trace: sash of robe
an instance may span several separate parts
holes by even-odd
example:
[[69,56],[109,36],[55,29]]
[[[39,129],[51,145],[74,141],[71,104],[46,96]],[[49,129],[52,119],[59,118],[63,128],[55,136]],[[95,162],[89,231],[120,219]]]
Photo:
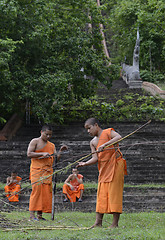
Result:
[[[125,175],[127,174],[126,167],[126,160],[124,159],[123,158],[122,154],[117,144],[118,149],[114,148],[114,145],[110,146],[111,149],[103,151],[99,153],[98,154],[98,165],[99,175],[98,182],[111,182],[113,179],[114,174],[115,170],[116,161],[122,160],[123,162],[124,160],[125,170]],[[108,129],[103,130],[100,136],[98,144],[96,150],[103,144],[111,140],[111,131],[115,129],[112,128],[108,128]]]

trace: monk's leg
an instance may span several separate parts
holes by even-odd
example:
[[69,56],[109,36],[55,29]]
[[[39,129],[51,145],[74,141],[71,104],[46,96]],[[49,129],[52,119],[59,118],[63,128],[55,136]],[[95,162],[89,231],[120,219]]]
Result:
[[82,197],[84,190],[82,188],[80,191],[80,196],[78,201],[81,202],[82,202]]
[[84,190],[81,189],[80,192],[80,199],[82,199],[83,194]]
[[35,211],[30,211],[30,220],[33,220],[35,217]]
[[113,221],[110,227],[108,228],[114,228],[118,227],[119,217],[120,219],[120,213],[113,213]]
[[104,214],[102,214],[98,212],[96,212],[96,220],[94,224],[94,225],[91,226],[91,228],[98,227],[102,227],[102,221]]
[[74,196],[73,192],[70,187],[71,186],[69,186],[66,184],[64,184],[63,187],[63,193],[65,197],[64,202],[68,200],[69,198],[70,202],[76,202],[76,196]]
[[38,219],[42,219],[42,211],[37,211],[37,217]]
[[63,193],[64,197],[65,197],[64,201],[68,201],[68,199],[67,194]]

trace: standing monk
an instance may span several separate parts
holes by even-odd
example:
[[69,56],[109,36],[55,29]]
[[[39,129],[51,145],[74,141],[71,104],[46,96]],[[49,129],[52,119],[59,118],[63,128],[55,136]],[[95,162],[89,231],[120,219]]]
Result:
[[[33,220],[45,220],[42,216],[42,212],[49,213],[51,213],[52,207],[52,176],[48,177],[46,177],[50,175],[54,172],[52,167],[54,159],[55,154],[57,154],[56,149],[54,144],[49,141],[52,136],[52,127],[48,125],[44,125],[42,128],[40,137],[32,139],[28,146],[27,155],[30,159],[31,157],[30,175],[32,187],[32,191],[30,197],[29,209],[30,213],[30,219]],[[58,160],[60,157],[60,152],[67,149],[67,145],[66,147],[65,145],[61,147],[59,152],[57,156]],[[35,211],[37,211],[37,217],[39,218],[35,218]]]
[[97,200],[96,209],[96,221],[92,227],[102,226],[102,220],[105,213],[113,214],[113,221],[109,228],[118,227],[118,223],[120,215],[122,212],[123,187],[124,185],[124,174],[127,174],[126,169],[126,162],[123,158],[118,146],[111,146],[109,150],[105,150],[107,146],[114,143],[122,137],[116,132],[115,132],[113,128],[109,128],[104,130],[99,126],[99,122],[94,118],[89,118],[85,123],[85,127],[90,135],[94,137],[90,143],[91,150],[93,154],[91,159],[86,162],[80,162],[78,167],[89,166],[87,165],[92,165],[98,162],[99,177],[98,180]]

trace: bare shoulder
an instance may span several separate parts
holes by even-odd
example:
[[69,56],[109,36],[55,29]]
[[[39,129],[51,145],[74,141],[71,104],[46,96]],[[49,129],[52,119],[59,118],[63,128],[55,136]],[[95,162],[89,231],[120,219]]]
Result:
[[120,134],[113,130],[111,130],[111,136],[112,138],[117,137],[115,136],[121,137]]
[[68,182],[71,180],[72,176],[72,174],[68,176],[66,180]]
[[91,147],[92,147],[96,148],[98,144],[98,137],[94,137],[90,142]]
[[40,138],[34,138],[30,141],[29,145],[30,144],[34,145],[38,143]]
[[70,174],[68,178],[68,179],[72,179],[73,175],[74,174]]

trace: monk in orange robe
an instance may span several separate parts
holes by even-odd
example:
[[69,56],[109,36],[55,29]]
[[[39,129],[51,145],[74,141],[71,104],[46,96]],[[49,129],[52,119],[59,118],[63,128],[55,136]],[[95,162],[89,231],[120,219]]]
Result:
[[[32,191],[30,197],[29,207],[30,215],[30,220],[45,220],[42,216],[43,212],[47,213],[51,213],[52,209],[52,177],[53,176],[47,177],[53,173],[53,169],[52,166],[54,161],[54,157],[57,152],[56,151],[55,145],[49,141],[52,136],[52,127],[48,125],[44,125],[42,128],[40,137],[32,139],[30,143],[29,144],[27,152],[27,156],[31,158],[30,175],[31,182],[32,186]],[[60,156],[60,152],[67,149],[67,146],[63,145],[60,149],[60,150],[57,156],[57,157],[59,161]],[[35,212],[37,212],[37,218],[35,218]]]
[[83,179],[83,175],[79,174],[79,170],[78,172],[77,168],[73,168],[75,169],[72,169],[72,174],[65,180],[65,184],[63,186],[63,193],[65,196],[64,202],[67,202],[69,198],[70,202],[76,202],[76,198],[78,198],[78,202],[82,202],[82,198],[84,190]]
[[118,144],[112,145],[108,150],[108,145],[112,144],[121,139],[121,136],[112,128],[107,129],[103,130],[99,125],[99,121],[94,118],[89,118],[85,123],[85,127],[90,135],[95,137],[91,140],[90,145],[92,153],[92,158],[86,162],[80,162],[78,167],[86,166],[94,164],[98,162],[99,177],[98,180],[97,200],[96,209],[96,221],[92,227],[98,226],[102,226],[102,222],[104,213],[108,213],[113,214],[113,221],[109,228],[118,227],[119,218],[122,211],[123,190],[124,182],[124,174],[127,174],[126,167],[126,162],[124,158],[123,160],[122,154],[119,149]]
[[21,189],[21,182],[22,178],[16,175],[18,174],[13,170],[11,173],[11,176],[7,178],[7,183],[5,187],[4,188],[5,192],[7,193],[6,196],[10,202],[19,202],[19,193]]

